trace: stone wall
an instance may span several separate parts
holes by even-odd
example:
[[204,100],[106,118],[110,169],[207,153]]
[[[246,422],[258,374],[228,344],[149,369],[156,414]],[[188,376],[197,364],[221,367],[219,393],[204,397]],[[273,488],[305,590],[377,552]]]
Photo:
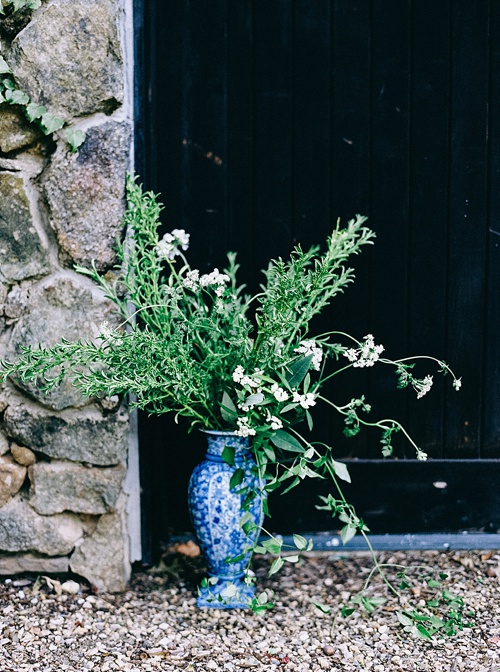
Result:
[[[0,356],[12,360],[24,345],[51,345],[62,337],[90,339],[96,336],[103,321],[114,322],[113,307],[91,281],[73,270],[75,264],[89,266],[93,259],[101,272],[107,273],[115,261],[114,244],[121,231],[121,217],[124,207],[124,178],[130,164],[131,128],[126,78],[124,35],[125,15],[124,0],[47,0],[35,11],[25,10],[0,18],[1,54],[12,71],[16,85],[52,113],[61,117],[71,127],[86,131],[86,140],[74,153],[60,136],[44,136],[36,126],[27,122],[20,106],[0,104]],[[46,395],[33,384],[17,380],[6,383],[0,393],[0,575],[29,571],[45,573],[71,571],[89,580],[99,590],[121,591],[126,585],[130,569],[126,508],[125,482],[129,432],[129,416],[119,399],[107,399],[97,403],[82,398],[68,382]]]

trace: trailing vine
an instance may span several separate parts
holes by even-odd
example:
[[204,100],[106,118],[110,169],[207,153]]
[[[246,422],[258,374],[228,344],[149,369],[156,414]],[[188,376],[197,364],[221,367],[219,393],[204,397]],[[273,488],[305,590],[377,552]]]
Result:
[[[84,131],[69,127],[63,119],[51,113],[47,108],[32,101],[29,95],[17,87],[13,74],[4,57],[0,53],[0,103],[20,106],[28,122],[36,124],[45,136],[52,135],[57,132],[59,136],[67,142],[73,152],[76,152],[85,139],[86,135]],[[41,5],[41,0],[0,0],[0,15],[6,15],[6,9],[10,9],[12,14],[22,9],[38,9]]]

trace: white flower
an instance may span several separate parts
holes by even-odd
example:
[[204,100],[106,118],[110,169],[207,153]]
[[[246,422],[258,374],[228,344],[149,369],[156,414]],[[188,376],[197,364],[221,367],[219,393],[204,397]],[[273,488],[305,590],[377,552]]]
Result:
[[286,401],[289,397],[289,395],[287,391],[282,388],[276,383],[274,383],[271,388],[271,392],[277,401],[281,402]]
[[417,392],[417,399],[421,398],[430,391],[433,383],[433,377],[429,375],[422,380],[414,379],[412,381],[412,385]]
[[305,355],[306,356],[312,355],[312,367],[317,371],[319,371],[323,356],[323,352],[321,348],[313,340],[307,340],[302,342],[294,351]]
[[179,247],[184,251],[188,249],[190,234],[186,234],[185,230],[175,229],[170,233],[166,233],[159,242],[156,249],[159,258],[166,258],[171,260],[180,254]]
[[238,365],[234,371],[232,377],[233,377],[233,381],[237,383],[241,382],[242,379],[244,375],[244,370],[243,366],[239,365]]
[[417,448],[417,454],[416,456],[418,460],[422,461],[426,461],[428,457],[428,454],[421,450],[422,449]]
[[199,270],[195,269],[187,272],[184,278],[182,283],[185,288],[193,290],[193,291],[197,289],[199,285]]
[[279,418],[275,416],[271,416],[270,420],[271,424],[271,429],[273,430],[277,430],[282,428],[283,426],[283,422]]
[[293,396],[293,402],[299,404],[302,408],[306,409],[315,405],[316,403],[314,396],[311,392],[304,395],[299,394],[298,392],[294,391]]
[[456,391],[459,391],[462,385],[462,383],[461,378],[457,379],[454,379],[453,382],[453,386]]
[[221,297],[225,290],[227,284],[230,280],[228,274],[220,273],[216,267],[210,274],[205,274],[201,276],[200,281],[200,285],[203,287],[215,286],[216,288],[215,292],[217,296]]
[[[245,374],[244,369],[241,365],[238,365],[234,371],[232,375],[234,382],[238,383],[243,386],[247,386],[253,389],[258,389],[260,384],[257,380]],[[256,370],[255,375],[263,372]]]
[[369,367],[373,366],[380,356],[384,349],[383,345],[375,345],[373,335],[369,334],[364,337],[364,341],[358,349],[349,349],[343,354],[353,363],[353,367]]
[[103,339],[108,341],[112,341],[116,338],[117,334],[114,329],[110,328],[108,321],[103,321],[99,327],[99,336]]
[[249,417],[242,417],[237,419],[238,428],[235,432],[236,435],[243,437],[253,436],[256,434],[256,430],[248,425],[249,421]]

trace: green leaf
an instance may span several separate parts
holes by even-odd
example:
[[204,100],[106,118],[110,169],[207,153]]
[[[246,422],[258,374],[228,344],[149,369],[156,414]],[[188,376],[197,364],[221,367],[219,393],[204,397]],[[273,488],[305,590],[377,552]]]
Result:
[[73,152],[76,152],[78,148],[82,145],[86,138],[85,132],[79,129],[74,129],[66,129],[62,134],[63,137],[70,146]]
[[238,415],[237,410],[233,402],[225,390],[222,398],[221,411],[221,415],[224,420],[233,424]]
[[264,395],[261,393],[257,393],[250,395],[245,399],[244,404],[246,406],[253,406],[260,405],[264,400]]
[[245,475],[245,473],[243,469],[239,468],[237,469],[236,469],[231,478],[229,484],[230,490],[232,490],[238,486],[243,482]]
[[336,461],[332,457],[330,463],[335,473],[340,479],[349,483],[351,482],[351,478],[348,471],[347,467],[344,463]]
[[267,551],[273,554],[280,554],[282,547],[282,541],[278,539],[274,538],[263,540],[260,545],[264,547]]
[[353,614],[356,610],[356,609],[351,607],[343,606],[341,609],[341,615],[344,619],[345,618]]
[[294,409],[298,406],[298,403],[290,403],[286,405],[281,409],[280,414],[282,414]]
[[25,111],[27,118],[31,122],[43,116],[47,111],[45,107],[32,102],[26,106]]
[[269,576],[271,576],[276,573],[282,568],[284,564],[284,560],[280,557],[277,557],[273,562],[269,570],[268,575]]
[[235,464],[235,448],[232,446],[226,445],[223,450],[221,456],[224,461],[232,466],[236,465]]
[[419,637],[423,639],[431,640],[432,638],[431,634],[428,631],[421,623],[418,623],[416,627],[418,634]]
[[60,129],[64,126],[64,120],[54,115],[49,112],[47,112],[41,116],[41,124],[44,131],[46,135],[49,135]]
[[317,608],[323,613],[325,614],[329,614],[331,612],[331,608],[328,606],[322,603],[317,602],[313,600],[311,600],[312,604]]
[[298,386],[302,381],[306,375],[309,370],[312,359],[312,355],[308,355],[292,363],[289,367],[286,375],[286,379],[288,384],[290,388],[294,388]]
[[310,431],[312,431],[313,427],[313,420],[310,412],[306,408],[305,413],[305,415],[307,422],[309,430]]
[[299,442],[297,439],[284,430],[280,429],[275,432],[270,438],[271,442],[277,447],[281,449],[286,451],[303,453],[305,449]]
[[427,581],[427,584],[429,588],[437,588],[441,587],[441,583],[438,581],[432,579]]
[[308,543],[306,539],[302,536],[297,534],[293,534],[293,540],[296,547],[300,550],[305,550],[307,547]]
[[300,483],[300,479],[298,476],[280,493],[283,495],[290,491]]
[[10,104],[18,104],[24,106],[28,104],[30,100],[28,95],[22,91],[16,89],[12,90],[8,96],[6,94],[6,98]]
[[402,611],[398,611],[397,613],[397,617],[400,623],[404,626],[412,626],[413,624],[413,620],[407,615],[403,612]]
[[9,66],[3,57],[0,54],[0,74],[8,74],[12,72]]
[[291,563],[295,563],[299,562],[299,555],[292,555],[288,556],[285,556],[283,557],[284,561]]
[[356,532],[356,527],[350,523],[345,526],[342,529],[340,533],[341,539],[344,545],[346,544],[355,536]]

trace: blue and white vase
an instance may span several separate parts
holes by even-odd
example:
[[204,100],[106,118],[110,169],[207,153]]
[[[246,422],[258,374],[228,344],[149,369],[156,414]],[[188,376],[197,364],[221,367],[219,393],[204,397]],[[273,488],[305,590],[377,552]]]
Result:
[[[250,554],[246,549],[254,544],[259,533],[258,529],[247,535],[241,527],[241,519],[245,512],[242,507],[245,495],[238,492],[245,488],[257,493],[248,510],[252,521],[260,527],[262,520],[262,496],[258,477],[255,472],[256,465],[251,452],[247,438],[236,436],[233,432],[207,431],[208,448],[204,461],[195,467],[189,483],[188,500],[192,523],[201,549],[207,559],[209,577],[199,589],[197,606],[225,609],[248,608],[254,596],[254,587],[245,581]],[[230,480],[237,468],[245,470],[242,484],[230,490]],[[221,457],[226,446],[234,449],[234,465],[230,464]],[[244,553],[243,559],[229,564],[228,559],[235,558]]]

